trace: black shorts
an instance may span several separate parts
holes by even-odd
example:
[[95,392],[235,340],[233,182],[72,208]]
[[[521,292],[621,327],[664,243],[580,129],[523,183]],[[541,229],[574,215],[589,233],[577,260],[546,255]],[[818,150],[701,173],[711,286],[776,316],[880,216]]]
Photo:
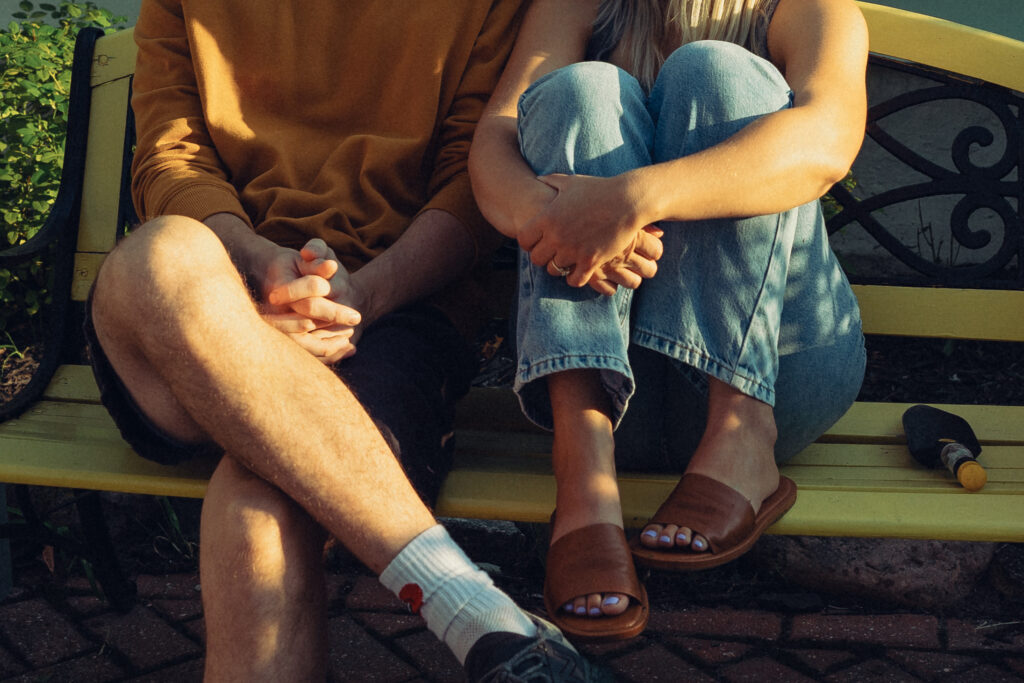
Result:
[[[427,305],[416,305],[383,317],[365,330],[358,345],[358,353],[332,367],[336,373],[363,405],[392,449],[417,491],[430,505],[435,501],[441,484],[451,465],[454,441],[451,437],[455,402],[466,393],[477,368],[473,351],[444,314]],[[175,464],[192,458],[217,458],[223,453],[216,443],[191,444],[182,442],[159,429],[139,408],[111,366],[98,341],[91,320],[91,296],[86,311],[84,331],[102,403],[107,408],[126,442],[142,457],[164,464]]]

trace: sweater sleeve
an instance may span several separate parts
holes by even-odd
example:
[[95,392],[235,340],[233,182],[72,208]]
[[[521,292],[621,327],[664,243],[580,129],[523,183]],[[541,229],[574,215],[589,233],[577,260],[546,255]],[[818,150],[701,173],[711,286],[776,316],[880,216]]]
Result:
[[468,170],[468,154],[475,127],[498,80],[512,48],[521,13],[521,3],[513,0],[495,0],[477,36],[450,107],[441,125],[440,137],[428,186],[430,198],[421,211],[429,209],[441,209],[457,217],[473,239],[478,259],[489,254],[501,244],[503,237],[487,223],[477,207],[470,184]]
[[138,215],[144,220],[163,215],[182,215],[202,220],[213,214],[223,212],[234,214],[252,225],[242,207],[236,190],[228,181],[205,123],[195,71],[180,0],[143,0],[134,34],[138,49],[132,101],[137,130],[136,150],[132,167],[132,193]]

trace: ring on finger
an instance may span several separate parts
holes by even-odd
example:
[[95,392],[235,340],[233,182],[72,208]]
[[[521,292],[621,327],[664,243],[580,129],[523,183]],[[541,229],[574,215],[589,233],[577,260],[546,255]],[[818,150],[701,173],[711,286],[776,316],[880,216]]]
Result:
[[556,264],[552,258],[549,264],[557,273],[561,277],[566,277],[572,273],[574,266],[562,267]]

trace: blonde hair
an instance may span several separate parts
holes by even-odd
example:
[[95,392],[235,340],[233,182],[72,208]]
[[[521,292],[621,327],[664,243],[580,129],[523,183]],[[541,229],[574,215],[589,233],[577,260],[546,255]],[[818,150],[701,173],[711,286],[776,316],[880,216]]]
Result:
[[722,40],[749,47],[750,36],[758,15],[764,12],[766,0],[602,0],[594,24],[594,36],[616,37],[607,46],[609,52],[619,40],[627,41],[625,46],[627,71],[634,75],[647,89],[651,87],[666,57],[665,46],[669,39],[677,46],[700,40]]

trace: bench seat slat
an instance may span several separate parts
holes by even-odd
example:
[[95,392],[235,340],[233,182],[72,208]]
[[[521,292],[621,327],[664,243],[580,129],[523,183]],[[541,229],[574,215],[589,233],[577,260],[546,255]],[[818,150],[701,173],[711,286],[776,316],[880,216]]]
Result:
[[861,310],[865,333],[874,334],[919,337],[1010,341],[1024,341],[1024,291],[885,286],[881,285],[853,285]]
[[212,472],[212,463],[193,462],[174,467],[165,467],[138,457],[123,441],[119,444],[78,438],[62,441],[21,438],[0,433],[7,451],[0,460],[0,479],[6,483],[81,488],[144,494],[199,498],[204,497],[208,480]]
[[[846,414],[821,437],[820,441],[833,441],[905,444],[902,414],[914,403],[856,402]],[[957,404],[929,403],[935,407],[959,415],[969,422],[982,445],[1024,445],[1024,406]]]
[[[808,455],[801,454],[783,466],[782,472],[796,481],[801,486],[820,486],[858,488],[928,487],[955,490],[960,487],[952,476],[943,468],[929,469],[913,463],[905,453],[896,447],[855,444],[814,444],[807,449]],[[500,478],[505,475],[552,476],[551,459],[540,452],[533,456],[475,449],[471,446],[459,448],[455,463],[455,470],[476,472],[483,476]],[[992,447],[983,453],[980,460],[988,472],[989,484],[984,490],[988,491],[1004,484],[1014,487],[1024,495],[1024,451],[1016,447]],[[674,484],[679,474],[620,472],[620,479],[666,482]]]
[[813,535],[1017,542],[1024,540],[1020,520],[1024,518],[1024,495],[984,495],[965,492],[951,493],[947,491],[924,492],[898,495],[882,495],[872,492],[809,490],[801,492],[799,503],[771,529],[771,533]]
[[[875,443],[905,443],[901,418],[903,413],[913,403],[858,402],[822,437],[822,441],[837,441]],[[517,400],[511,391],[489,388],[475,388],[457,407],[457,424],[466,429],[507,433],[544,433],[522,416]],[[962,416],[970,423],[983,444],[1024,444],[1024,406],[971,405],[929,404]]]
[[[994,492],[972,493],[944,488],[914,491],[902,490],[896,496],[890,491],[813,488],[801,489],[797,503],[792,510],[770,529],[770,533],[811,535],[1005,541],[1019,542],[1024,540],[1020,522],[1024,517],[1024,499],[1018,487],[1014,495],[1003,495]],[[554,501],[553,477],[536,474],[496,477],[492,474],[457,470],[447,479],[437,513],[443,516],[511,519],[542,524],[548,520]],[[674,485],[674,476],[661,479],[624,479],[620,482],[625,522],[630,526],[640,526],[646,521]]]
[[[0,437],[17,457],[0,461],[0,478],[13,483],[83,487],[139,493],[202,497],[210,469],[199,463],[170,469],[140,459],[124,444],[105,409],[97,403],[98,395],[89,367],[64,366],[46,393],[57,400],[43,400],[21,417],[0,425]],[[904,446],[899,417],[909,404],[857,403],[822,443],[812,444],[783,468],[800,485],[800,498],[781,529],[817,529],[816,533],[843,535],[903,535],[964,537],[964,522],[948,532],[927,525],[910,532],[905,524],[889,528],[863,512],[837,527],[832,522],[814,521],[816,503],[826,492],[830,501],[855,499],[876,508],[891,496],[911,507],[899,514],[906,518],[921,497],[964,493],[947,472],[915,466]],[[518,404],[508,390],[475,389],[460,408],[460,418],[480,423],[459,431],[456,469],[447,479],[437,511],[444,515],[545,522],[553,505],[555,489],[550,460],[550,435],[517,418]],[[991,480],[982,493],[970,495],[983,500],[1024,497],[1024,451],[1020,407],[1001,407],[1002,416],[990,406],[945,406],[973,421],[981,434],[993,430],[1016,445],[985,445],[981,459]],[[628,518],[639,524],[649,517],[676,483],[676,474],[627,474],[620,478]],[[974,522],[968,538],[990,533],[1020,540],[1024,535],[1022,529],[990,531],[993,516],[1006,502],[991,507],[958,501],[956,506],[969,508]],[[873,424],[883,443],[861,442]],[[501,431],[509,420],[524,431]]]
[[99,392],[91,368],[85,365],[63,365],[58,368],[43,395],[44,399],[94,403],[98,404],[100,400]]

